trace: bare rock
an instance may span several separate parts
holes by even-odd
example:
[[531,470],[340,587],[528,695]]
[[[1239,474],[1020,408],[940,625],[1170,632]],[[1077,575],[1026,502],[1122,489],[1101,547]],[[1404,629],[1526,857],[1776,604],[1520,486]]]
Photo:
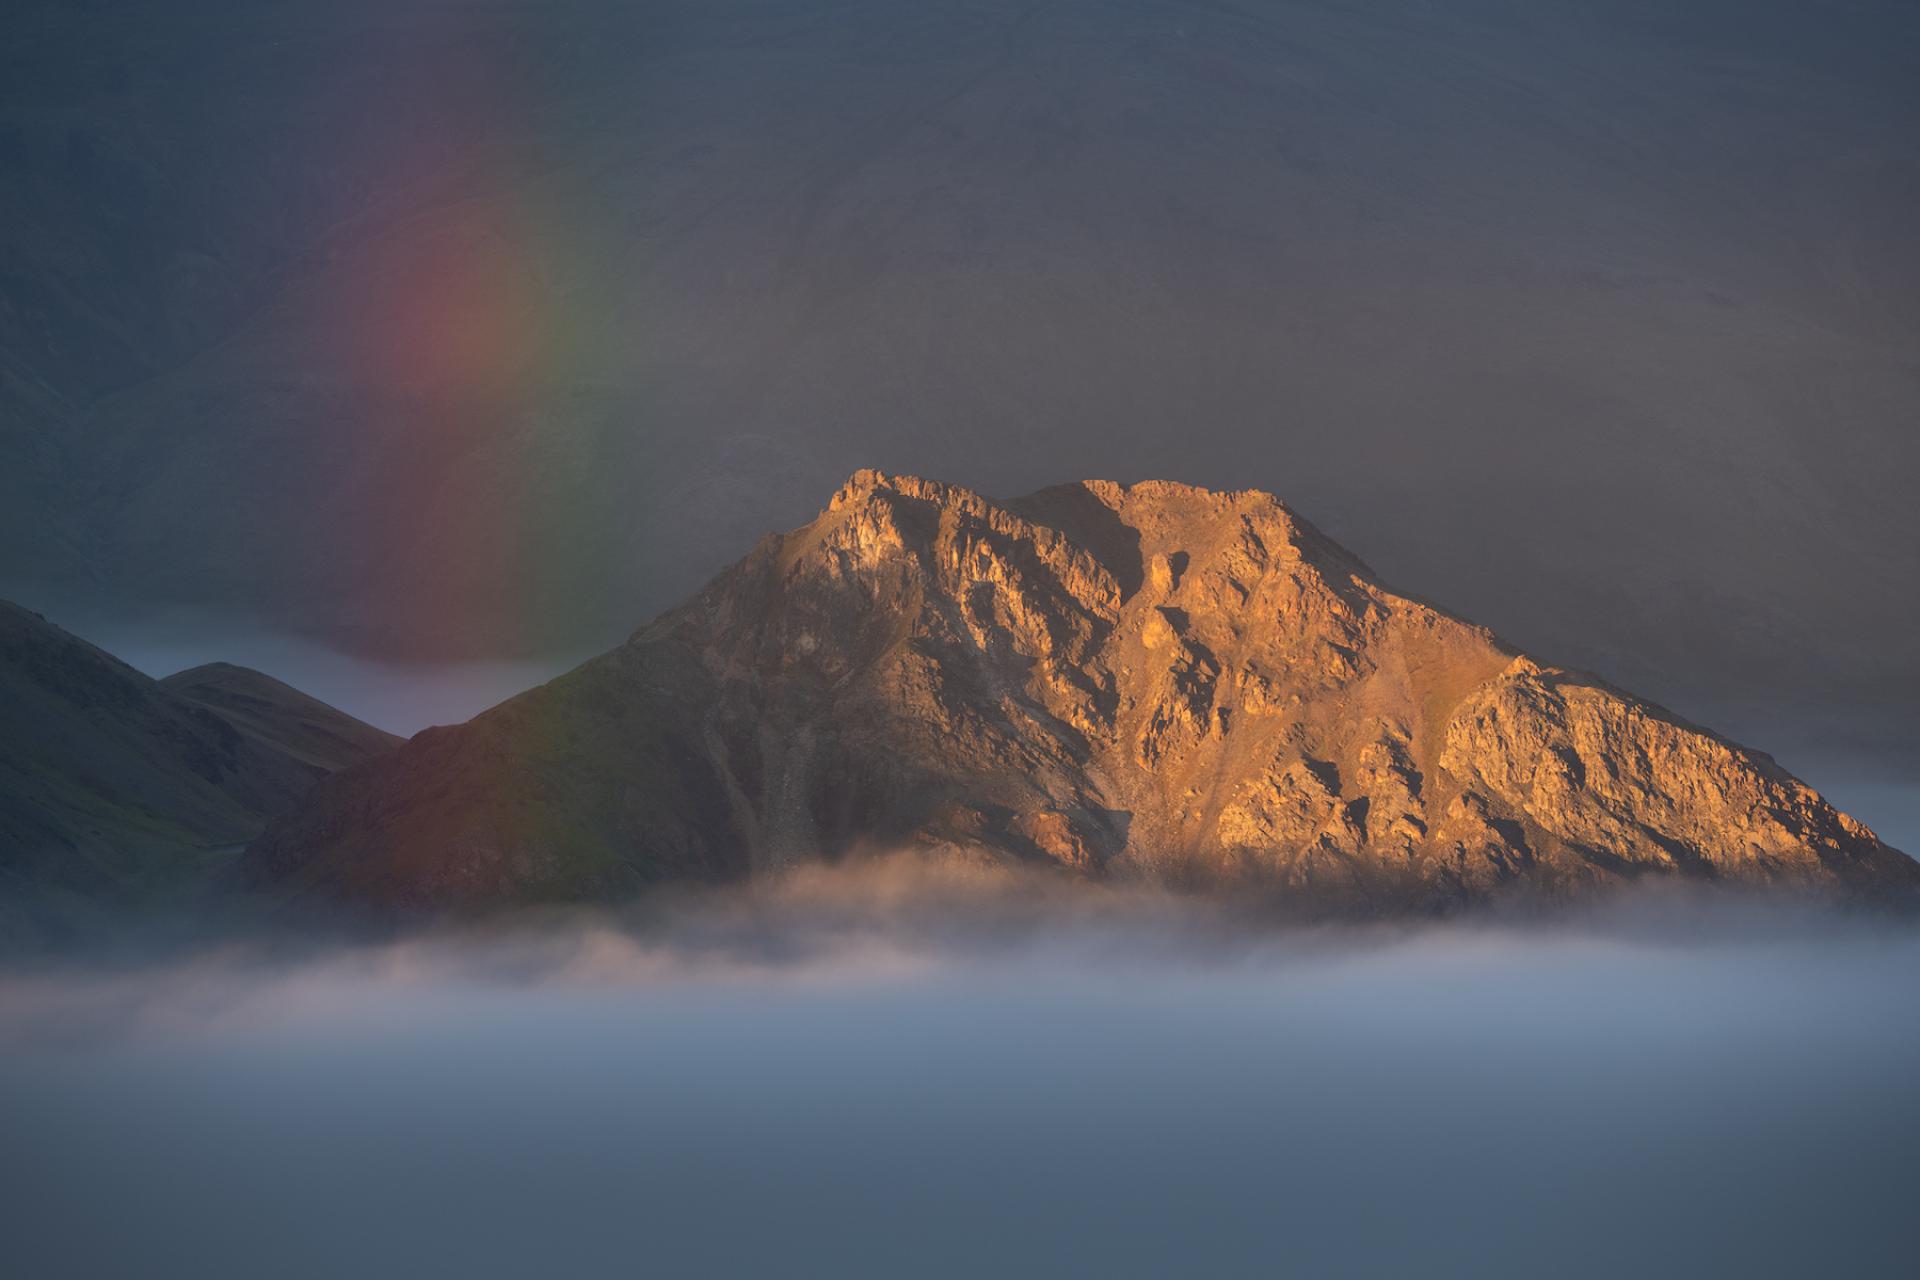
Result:
[[1136,875],[1188,884],[1261,883],[1300,900],[1427,908],[1512,893],[1575,895],[1647,875],[1876,893],[1910,893],[1920,869],[1768,760],[1590,678],[1536,664],[1479,627],[1381,586],[1364,564],[1264,492],[1221,493],[1165,482],[1071,484],[1003,503],[939,482],[861,471],[810,525],[768,539],[696,597],[569,676],[332,781],[248,850],[255,875],[331,894],[436,903],[609,895],[671,878],[729,879],[809,859],[911,845],[964,849],[1096,876]]

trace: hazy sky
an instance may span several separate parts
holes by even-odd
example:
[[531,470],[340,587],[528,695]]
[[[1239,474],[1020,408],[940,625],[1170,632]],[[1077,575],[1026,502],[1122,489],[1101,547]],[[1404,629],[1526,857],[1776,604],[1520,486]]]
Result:
[[924,472],[1007,496],[1071,477],[1165,478],[1278,492],[1405,588],[1789,756],[1848,751],[1908,778],[1920,767],[1920,592],[1920,239],[1920,8],[1900,0],[1458,0],[915,0],[647,0],[641,3],[233,3],[10,6],[0,107],[0,588],[64,621],[136,639],[156,606],[206,620],[189,649],[269,633],[367,658],[552,664],[620,637],[773,529],[803,522],[854,467]]

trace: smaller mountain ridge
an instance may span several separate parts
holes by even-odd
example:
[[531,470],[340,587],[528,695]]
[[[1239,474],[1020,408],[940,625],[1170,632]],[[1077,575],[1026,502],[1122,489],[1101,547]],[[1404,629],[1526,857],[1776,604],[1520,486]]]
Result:
[[134,903],[171,891],[227,857],[328,774],[390,750],[399,740],[258,672],[218,663],[157,681],[26,608],[0,600],[0,885],[0,933],[28,903]]
[[396,747],[405,739],[368,725],[260,671],[223,662],[212,662],[160,679],[160,687],[210,708],[256,742],[331,774]]

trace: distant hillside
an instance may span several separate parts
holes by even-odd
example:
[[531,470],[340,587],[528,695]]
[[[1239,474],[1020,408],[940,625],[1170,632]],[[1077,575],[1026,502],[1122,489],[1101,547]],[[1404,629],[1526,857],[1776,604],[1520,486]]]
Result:
[[402,739],[360,721],[264,673],[228,663],[214,661],[161,679],[160,687],[212,709],[255,742],[326,772],[338,771],[398,745]]
[[162,684],[17,604],[0,602],[0,855],[0,933],[18,922],[29,899],[43,905],[135,901],[170,890],[188,872],[256,834],[268,818],[286,809],[324,775],[389,749],[397,740],[259,673],[223,666],[195,669]]

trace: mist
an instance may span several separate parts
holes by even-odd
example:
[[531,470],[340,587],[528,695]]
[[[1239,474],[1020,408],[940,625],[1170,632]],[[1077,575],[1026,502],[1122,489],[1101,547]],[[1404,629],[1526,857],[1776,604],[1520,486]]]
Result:
[[277,1275],[773,1274],[1292,1274],[1331,1275],[1905,1274],[1913,1254],[1920,1029],[1912,1015],[1920,936],[1909,923],[1787,907],[1651,896],[1550,920],[1489,918],[1432,926],[1280,927],[1242,905],[900,859],[807,870],[747,889],[662,899],[630,912],[525,917],[362,941],[232,940],[188,953],[18,968],[0,984],[0,1179],[21,1274],[257,1275],[268,1257]]

